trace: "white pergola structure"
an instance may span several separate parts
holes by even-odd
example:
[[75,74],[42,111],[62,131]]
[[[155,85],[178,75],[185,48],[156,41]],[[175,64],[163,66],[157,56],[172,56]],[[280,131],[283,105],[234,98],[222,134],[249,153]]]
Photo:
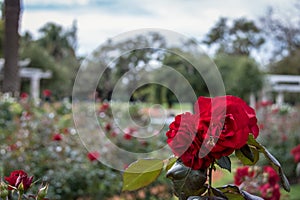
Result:
[[[27,68],[30,62],[30,59],[26,59],[18,62],[20,69],[19,73],[21,78],[26,78],[30,79],[30,94],[34,101],[36,102],[39,100],[40,94],[40,80],[43,79],[48,79],[52,77],[52,72],[50,71],[43,72],[41,69],[33,68]],[[4,59],[2,58],[0,58],[0,72],[1,72],[4,65]]]
[[262,100],[264,101],[268,100],[267,97],[267,93],[270,92],[277,92],[276,103],[276,104],[280,105],[284,103],[284,92],[291,92],[300,93],[300,76],[292,75],[274,75],[270,74],[265,76],[265,84],[263,89],[263,93]]

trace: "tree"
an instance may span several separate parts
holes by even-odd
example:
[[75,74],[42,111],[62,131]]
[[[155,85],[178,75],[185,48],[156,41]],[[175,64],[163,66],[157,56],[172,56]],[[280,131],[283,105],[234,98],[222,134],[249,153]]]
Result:
[[[100,92],[103,99],[110,99],[111,94],[115,86],[118,81],[123,80],[124,82],[123,86],[125,91],[129,94],[134,90],[142,75],[146,75],[144,78],[147,76],[148,65],[151,60],[155,60],[159,61],[162,59],[159,48],[163,48],[166,44],[165,38],[164,38],[159,34],[155,32],[150,32],[145,35],[137,35],[131,38],[124,40],[118,41],[108,40],[106,44],[100,47],[93,55],[92,62],[96,63],[94,69],[88,70],[94,74],[99,72],[99,67],[102,69],[106,68],[101,77],[99,81],[98,88]],[[140,93],[139,92],[131,96],[131,100],[134,100],[134,97],[139,98],[144,98],[136,94]],[[91,74],[87,73],[87,77],[85,81],[90,81]],[[148,86],[142,88],[147,90]],[[150,48],[140,48],[142,47],[152,47]],[[126,73],[126,77],[122,77],[125,75]]]
[[60,60],[66,57],[71,56],[75,57],[75,52],[77,44],[76,34],[77,30],[75,21],[72,27],[70,30],[64,30],[63,27],[57,24],[50,22],[46,24],[38,31],[42,34],[42,35],[38,41],[39,45],[40,45],[49,51],[50,55],[52,55],[56,60]]
[[227,94],[238,96],[244,99],[248,99],[250,92],[254,93],[262,88],[263,80],[263,75],[254,59],[252,59],[246,56],[220,54],[215,57],[215,62],[219,69],[222,76]]
[[[31,61],[28,67],[37,68],[41,69],[44,71],[50,70],[52,73],[52,79],[41,79],[41,89],[50,89],[55,97],[59,98],[71,96],[72,91],[72,87],[74,82],[79,65],[79,60],[76,56],[75,52],[77,44],[77,39],[76,37],[77,33],[76,24],[74,23],[71,29],[66,29],[59,25],[51,23],[46,23],[41,29],[43,33],[40,38],[35,41],[29,32],[25,32],[21,38],[20,45],[20,55],[22,59],[29,58]],[[26,91],[28,87],[28,82],[23,80],[21,89]]]
[[244,18],[234,19],[231,26],[227,18],[220,18],[218,22],[214,26],[208,33],[203,41],[208,47],[212,47],[216,48],[218,53],[224,53],[232,55],[244,55],[249,56],[252,50],[260,48],[265,41],[262,35],[261,31],[254,21]]
[[18,63],[19,36],[18,32],[20,12],[21,8],[20,4],[20,0],[5,0],[5,17],[4,52],[4,57],[5,61],[4,68],[3,91],[4,92],[10,92],[14,95],[17,96],[19,92],[20,86],[19,68]]
[[[300,16],[297,15],[292,18],[286,15],[281,14],[279,18],[270,7],[265,16],[261,17],[260,21],[261,21],[265,36],[272,45],[273,50],[272,55],[271,62],[277,61],[281,59],[290,55],[296,54],[300,47]],[[295,6],[295,12],[299,14],[300,7]]]

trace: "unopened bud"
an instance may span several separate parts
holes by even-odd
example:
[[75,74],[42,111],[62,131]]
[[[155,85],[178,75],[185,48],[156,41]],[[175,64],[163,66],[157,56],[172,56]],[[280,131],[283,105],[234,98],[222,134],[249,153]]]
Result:
[[24,194],[24,187],[23,182],[21,182],[18,187],[19,188],[17,188],[21,196],[22,195]]
[[48,184],[44,185],[46,186],[40,188],[37,195],[37,200],[43,200],[47,194],[48,188]]
[[0,197],[4,199],[8,196],[8,185],[1,181],[0,184]]

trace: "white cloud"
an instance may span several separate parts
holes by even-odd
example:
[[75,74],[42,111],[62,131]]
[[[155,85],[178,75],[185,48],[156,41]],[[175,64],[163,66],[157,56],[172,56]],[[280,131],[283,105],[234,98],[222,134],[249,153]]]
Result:
[[185,1],[175,0],[156,1],[150,0],[138,1],[140,0],[122,1],[103,1],[105,6],[95,0],[53,0],[49,1],[33,0],[25,0],[24,3],[35,4],[62,4],[66,5],[79,4],[84,4],[87,6],[77,7],[70,6],[67,10],[59,9],[25,9],[23,14],[21,27],[22,32],[28,30],[36,35],[39,28],[49,21],[55,22],[69,28],[76,18],[78,26],[79,52],[83,54],[89,53],[108,38],[111,38],[123,32],[129,31],[142,28],[158,28],[169,29],[187,35],[194,37],[198,37],[208,32],[208,31],[221,16],[232,18],[240,17],[244,16],[248,18],[256,18],[265,12],[267,5],[271,5],[276,8],[287,8],[287,3],[283,0],[254,0],[250,2],[245,1],[233,0],[222,1],[216,0],[204,0],[200,1],[192,0]]
[[23,0],[24,4],[31,5],[86,5],[91,1],[89,0]]

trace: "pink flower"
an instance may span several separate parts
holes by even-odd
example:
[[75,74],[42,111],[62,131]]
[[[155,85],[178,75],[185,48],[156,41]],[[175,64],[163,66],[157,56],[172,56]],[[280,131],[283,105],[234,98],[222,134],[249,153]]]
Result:
[[269,106],[273,104],[272,101],[261,101],[260,104],[261,107],[265,107]]
[[99,156],[100,158],[100,153],[96,151],[91,151],[93,152],[89,152],[87,155],[88,159],[92,162],[93,161],[98,160]]
[[116,137],[118,135],[116,131],[113,131],[111,134],[112,137]]
[[132,135],[138,130],[136,128],[130,127],[128,128],[127,128],[123,131],[125,132],[123,136],[124,139],[127,140],[131,140],[133,136]]

